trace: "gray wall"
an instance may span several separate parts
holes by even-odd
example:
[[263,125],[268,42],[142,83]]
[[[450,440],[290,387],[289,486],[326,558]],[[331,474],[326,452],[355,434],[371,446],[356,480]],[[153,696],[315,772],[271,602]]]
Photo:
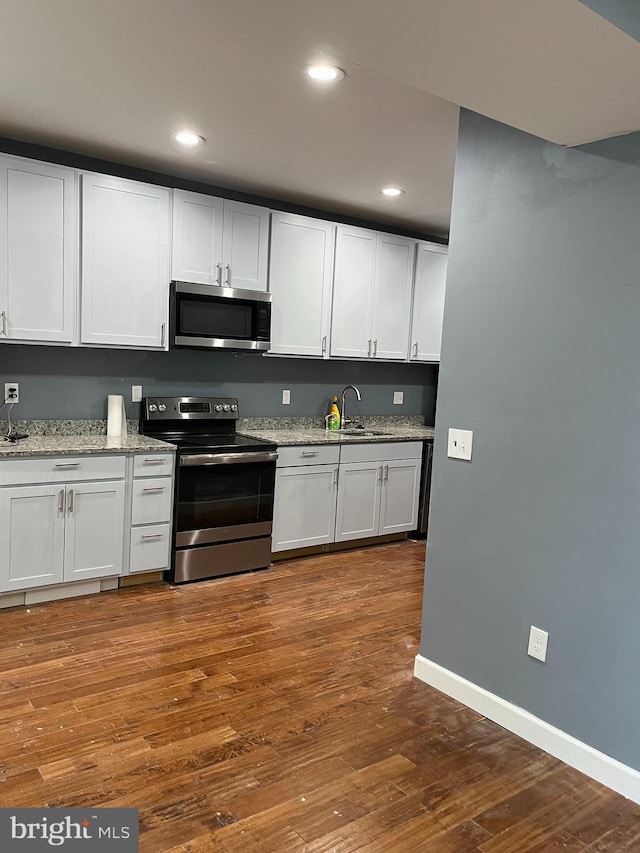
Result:
[[[186,394],[237,397],[243,417],[282,416],[313,416],[326,414],[330,395],[338,394],[347,382],[357,384],[362,393],[362,403],[357,403],[350,394],[350,415],[424,415],[428,423],[433,423],[438,367],[430,365],[324,361],[183,350],[159,352],[15,345],[1,345],[0,350],[0,382],[16,381],[20,383],[20,403],[13,408],[12,417],[23,419],[76,418],[105,418],[107,394],[124,394],[128,417],[139,417],[139,404],[131,404],[131,384],[142,384],[145,396]],[[404,391],[404,405],[393,405],[393,390]],[[282,391],[285,387],[291,390],[291,405],[281,405]],[[0,412],[0,420],[7,415],[5,409]]]
[[[640,169],[556,146],[463,110],[455,179],[442,359],[440,372],[421,654],[623,762],[640,770],[638,651],[640,647],[640,452],[634,440],[640,436]],[[473,460],[469,463],[446,458],[446,434],[449,426],[474,430]],[[526,652],[531,623],[550,633],[546,665],[527,657]]]

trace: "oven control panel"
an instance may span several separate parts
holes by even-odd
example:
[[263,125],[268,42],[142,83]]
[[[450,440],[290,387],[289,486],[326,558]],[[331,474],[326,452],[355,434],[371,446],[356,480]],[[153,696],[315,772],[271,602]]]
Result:
[[145,420],[237,420],[239,416],[238,409],[238,402],[236,398],[182,397],[152,397],[143,399],[143,416]]

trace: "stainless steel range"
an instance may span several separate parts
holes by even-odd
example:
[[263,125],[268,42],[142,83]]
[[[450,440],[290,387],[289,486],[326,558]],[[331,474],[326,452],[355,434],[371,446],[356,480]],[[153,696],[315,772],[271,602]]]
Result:
[[236,433],[238,416],[238,399],[199,397],[155,397],[143,399],[140,426],[140,433],[177,445],[177,454],[174,523],[174,542],[171,571],[166,575],[169,581],[179,583],[267,567],[271,559],[271,539],[277,444]]

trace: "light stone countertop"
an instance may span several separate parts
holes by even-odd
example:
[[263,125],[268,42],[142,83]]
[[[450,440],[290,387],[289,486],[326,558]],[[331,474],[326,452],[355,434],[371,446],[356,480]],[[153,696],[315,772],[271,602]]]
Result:
[[275,442],[279,446],[335,444],[410,441],[434,439],[434,427],[419,425],[389,425],[377,424],[364,427],[363,433],[372,430],[384,435],[347,435],[313,426],[298,429],[294,428],[252,429],[243,428],[239,430],[243,435]]
[[109,455],[140,452],[176,452],[174,445],[136,434],[119,437],[112,437],[105,435],[40,435],[36,434],[14,443],[0,439],[0,459],[8,459],[33,456]]
[[[13,421],[14,430],[28,433],[29,437],[16,443],[0,440],[0,460],[31,456],[94,455],[143,452],[175,452],[176,448],[173,444],[167,443],[138,434],[136,421],[128,421],[129,435],[121,437],[106,436],[106,421]],[[323,429],[321,417],[263,418],[241,419],[237,425],[237,431],[244,435],[273,442],[280,446],[311,445],[426,440],[434,438],[434,427],[423,425],[423,418],[419,416],[374,416],[362,418],[363,432],[372,431],[381,435],[348,435]]]

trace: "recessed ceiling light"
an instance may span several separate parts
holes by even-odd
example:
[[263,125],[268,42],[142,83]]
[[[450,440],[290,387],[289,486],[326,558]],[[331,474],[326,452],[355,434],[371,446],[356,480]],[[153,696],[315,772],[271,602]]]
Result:
[[179,143],[186,146],[194,147],[204,143],[204,138],[194,132],[184,130],[186,131],[180,131],[173,134],[173,138]]
[[381,189],[380,191],[383,195],[391,197],[398,196],[403,194],[406,192],[402,189],[397,187],[389,186]]
[[317,64],[308,66],[305,70],[305,74],[311,79],[315,81],[326,82],[337,82],[343,80],[346,75],[344,70],[336,66],[325,64]]

